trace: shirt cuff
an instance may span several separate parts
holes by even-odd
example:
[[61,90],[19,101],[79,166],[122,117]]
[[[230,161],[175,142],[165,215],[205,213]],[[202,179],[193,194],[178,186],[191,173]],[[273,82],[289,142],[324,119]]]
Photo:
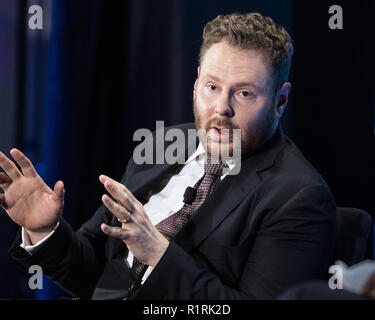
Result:
[[30,255],[46,241],[52,236],[56,229],[59,225],[59,221],[52,232],[44,238],[40,240],[40,241],[33,245],[30,244],[30,240],[29,237],[25,231],[24,227],[22,227],[21,238],[22,236],[22,242],[20,245],[20,247],[24,248]]

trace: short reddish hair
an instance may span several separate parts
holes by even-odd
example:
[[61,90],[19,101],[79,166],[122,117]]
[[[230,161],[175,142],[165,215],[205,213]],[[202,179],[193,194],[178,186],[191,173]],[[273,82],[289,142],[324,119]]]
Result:
[[257,13],[249,13],[247,14],[239,14],[219,15],[205,26],[203,33],[203,40],[200,51],[199,58],[199,63],[201,63],[205,53],[213,44],[218,43],[224,40],[233,46],[243,49],[249,49],[258,50],[262,52],[268,60],[272,69],[276,91],[288,80],[291,66],[291,61],[294,49],[291,38],[288,33],[283,27],[278,25],[270,18]]

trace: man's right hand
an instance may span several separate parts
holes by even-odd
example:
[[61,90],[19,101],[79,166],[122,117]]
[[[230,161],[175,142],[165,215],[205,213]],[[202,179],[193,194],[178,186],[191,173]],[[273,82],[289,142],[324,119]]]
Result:
[[62,214],[64,203],[64,185],[62,181],[58,181],[55,185],[53,190],[48,187],[37,173],[31,162],[23,153],[16,149],[12,149],[10,153],[13,158],[21,168],[22,173],[13,162],[0,151],[0,166],[5,173],[0,172],[0,187],[4,190],[5,194],[0,194],[0,204],[4,209],[13,221],[25,229],[29,236],[31,243],[34,244],[45,237],[54,229]]

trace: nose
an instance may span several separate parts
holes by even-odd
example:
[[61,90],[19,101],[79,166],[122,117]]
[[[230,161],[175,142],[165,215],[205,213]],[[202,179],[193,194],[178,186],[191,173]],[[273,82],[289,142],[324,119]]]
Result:
[[233,117],[234,113],[234,112],[230,104],[230,98],[228,94],[224,92],[222,92],[217,98],[215,108],[215,112],[220,115],[224,117],[229,117],[229,118]]

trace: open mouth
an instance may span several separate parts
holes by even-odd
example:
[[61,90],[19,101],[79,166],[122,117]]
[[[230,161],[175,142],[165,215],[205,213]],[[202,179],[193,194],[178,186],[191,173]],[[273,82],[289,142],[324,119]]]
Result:
[[233,129],[229,128],[213,126],[209,129],[208,133],[211,138],[218,139],[228,139],[232,137],[233,135]]

